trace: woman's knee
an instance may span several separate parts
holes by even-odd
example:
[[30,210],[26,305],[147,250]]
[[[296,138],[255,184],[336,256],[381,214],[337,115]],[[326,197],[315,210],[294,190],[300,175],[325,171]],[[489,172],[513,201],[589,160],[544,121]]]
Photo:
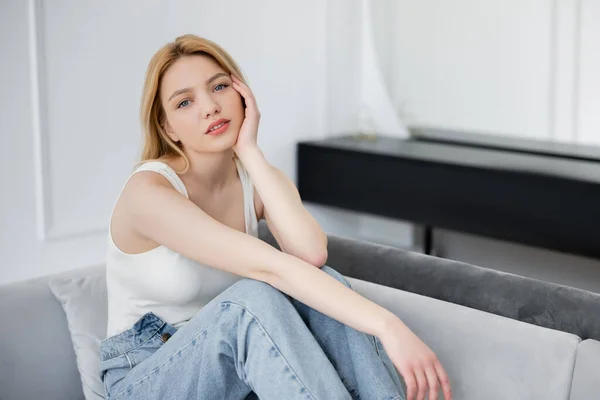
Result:
[[342,283],[347,287],[353,290],[354,290],[352,285],[351,284],[348,279],[331,267],[325,265],[321,267],[322,271],[326,272],[326,273]]
[[[259,307],[267,307],[267,306],[290,302],[290,297],[269,284],[265,282],[248,278],[244,278],[233,284],[227,291],[230,292],[223,300],[236,302],[244,305],[250,308]],[[354,291],[354,289],[348,279],[331,267],[325,265],[320,269]]]
[[235,294],[233,295],[227,296],[227,301],[232,301],[250,308],[258,307],[259,308],[282,302],[290,302],[286,295],[266,282],[261,281],[248,278],[244,278],[233,284],[230,288]]

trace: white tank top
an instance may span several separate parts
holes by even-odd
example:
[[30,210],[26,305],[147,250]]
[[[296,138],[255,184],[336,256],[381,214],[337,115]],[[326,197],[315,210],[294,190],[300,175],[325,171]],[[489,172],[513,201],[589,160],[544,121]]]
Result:
[[[107,337],[113,336],[130,328],[141,316],[150,311],[175,327],[180,328],[205,305],[224,290],[244,277],[195,262],[162,245],[143,253],[135,254],[124,253],[115,244],[112,238],[109,223],[108,246],[106,261],[106,277],[108,301],[108,314]],[[246,233],[258,238],[258,224],[254,206],[254,191],[250,176],[240,160],[236,156],[235,160],[243,188],[245,223]],[[174,170],[162,161],[150,161],[139,166],[130,176],[127,181],[137,172],[151,170],[159,173],[167,178],[177,191],[189,198],[185,185]]]

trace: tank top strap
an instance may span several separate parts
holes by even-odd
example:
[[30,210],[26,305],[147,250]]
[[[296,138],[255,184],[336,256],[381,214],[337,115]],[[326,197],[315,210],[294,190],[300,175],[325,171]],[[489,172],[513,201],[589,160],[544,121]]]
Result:
[[246,227],[246,232],[254,236],[258,236],[258,223],[254,203],[254,186],[248,172],[241,161],[235,156],[235,161],[238,169],[238,173],[242,184],[244,196],[244,211]]
[[[128,182],[137,172],[144,171],[154,171],[164,176],[178,192],[182,194],[189,199],[189,196],[186,188],[182,180],[172,168],[167,164],[161,161],[148,161],[139,166],[131,173],[122,187],[116,199],[120,197]],[[116,245],[114,244],[110,230],[112,217],[118,200],[113,205],[110,215],[108,227],[109,246],[113,246],[118,249]]]
[[142,171],[153,171],[159,173],[165,177],[173,186],[176,190],[182,194],[187,198],[189,197],[187,190],[183,182],[176,172],[167,164],[161,161],[150,161],[143,164],[136,169],[132,174]]

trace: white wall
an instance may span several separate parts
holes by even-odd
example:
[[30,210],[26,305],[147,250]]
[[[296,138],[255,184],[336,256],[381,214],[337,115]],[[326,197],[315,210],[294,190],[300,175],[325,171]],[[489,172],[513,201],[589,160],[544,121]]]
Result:
[[483,2],[475,0],[423,0],[419,2],[398,0],[389,8],[396,18],[393,49],[391,54],[394,73],[390,87],[396,106],[410,125],[430,126],[585,144],[600,144],[600,30],[597,23],[600,13],[600,3],[589,0],[492,0]]
[[600,3],[596,0],[580,0],[581,6],[579,13],[580,23],[579,27],[578,64],[578,84],[576,92],[576,107],[577,125],[576,138],[578,142],[600,144],[600,26]]
[[[295,143],[301,139],[325,137],[353,130],[358,103],[360,0],[284,2],[276,1],[146,1],[142,9],[138,1],[79,2],[74,0],[0,0],[0,53],[2,57],[0,80],[0,132],[6,151],[0,161],[0,284],[103,262],[109,213],[139,148],[138,106],[144,72],[152,52],[180,34],[190,32],[209,37],[224,46],[237,59],[248,76],[262,112],[259,142],[269,161],[295,177]],[[408,124],[599,144],[600,36],[596,22],[600,17],[598,2],[587,0],[491,0],[484,2],[473,0],[421,0],[376,0],[373,8],[376,48],[395,105]],[[436,231],[436,245],[444,256],[600,292],[599,261],[444,231]],[[412,224],[307,204],[327,232],[407,247],[415,244]]]
[[36,1],[2,0],[0,8],[0,53],[2,58],[0,80],[0,132],[5,151],[0,159],[0,203],[0,284],[103,262],[110,211],[137,155],[140,135],[138,109],[145,70],[151,56],[161,46],[181,34],[190,32],[216,40],[234,56],[248,77],[262,112],[259,142],[269,161],[295,177],[295,144],[300,138],[323,137],[326,132],[326,4],[318,0],[298,2],[262,1],[143,1],[123,1],[83,2],[72,0]]

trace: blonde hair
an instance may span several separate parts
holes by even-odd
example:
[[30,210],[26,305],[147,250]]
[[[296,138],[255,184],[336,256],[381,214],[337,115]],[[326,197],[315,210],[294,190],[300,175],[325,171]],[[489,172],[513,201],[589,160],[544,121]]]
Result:
[[176,60],[185,56],[202,55],[212,58],[226,73],[235,75],[239,79],[246,84],[246,81],[239,67],[232,57],[222,47],[210,40],[191,34],[187,34],[177,37],[175,41],[165,45],[154,54],[147,68],[140,109],[140,116],[143,133],[143,144],[140,156],[140,160],[135,167],[152,160],[158,160],[172,156],[181,156],[185,162],[184,170],[176,171],[181,174],[186,173],[190,166],[189,160],[182,150],[181,145],[175,142],[166,134],[164,126],[166,119],[165,111],[161,103],[159,94],[160,84],[165,73]]

